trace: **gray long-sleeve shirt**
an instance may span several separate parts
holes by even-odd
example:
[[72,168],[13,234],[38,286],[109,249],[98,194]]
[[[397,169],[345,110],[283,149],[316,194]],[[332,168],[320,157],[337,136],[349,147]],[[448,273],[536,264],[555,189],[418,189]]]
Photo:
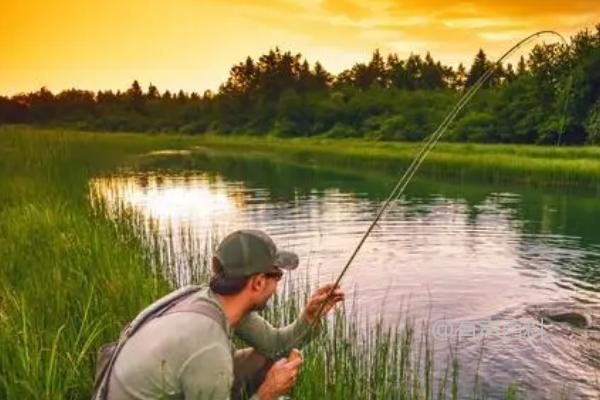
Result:
[[[238,325],[233,332],[228,325],[225,331],[217,322],[204,315],[193,312],[179,312],[160,317],[149,322],[127,341],[116,360],[109,382],[108,400],[168,399],[183,399],[187,400],[208,399],[220,400],[229,398],[233,380],[233,353],[232,336],[235,334],[264,355],[273,358],[286,354],[293,348],[299,347],[309,339],[311,330],[309,323],[302,318],[283,328],[275,328],[255,312],[249,313]],[[206,288],[195,294],[211,301],[223,312],[222,306],[210,289]]]

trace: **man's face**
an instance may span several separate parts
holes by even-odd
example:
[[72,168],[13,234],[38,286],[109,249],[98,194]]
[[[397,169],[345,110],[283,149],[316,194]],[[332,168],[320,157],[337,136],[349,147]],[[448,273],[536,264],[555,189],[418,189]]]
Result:
[[281,278],[283,273],[279,268],[274,267],[274,271],[267,273],[262,273],[260,277],[257,278],[264,282],[260,285],[262,289],[257,292],[255,306],[254,304],[253,310],[259,311],[264,309],[268,302],[275,292],[277,288],[278,282]]

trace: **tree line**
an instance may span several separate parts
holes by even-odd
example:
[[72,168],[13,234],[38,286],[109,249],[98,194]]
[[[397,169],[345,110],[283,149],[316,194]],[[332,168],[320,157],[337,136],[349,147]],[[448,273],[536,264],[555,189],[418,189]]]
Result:
[[82,129],[112,131],[166,132],[270,135],[282,137],[308,136],[361,137],[378,140],[420,140],[433,131],[462,93],[471,86],[491,67],[496,71],[451,126],[445,140],[508,143],[531,143],[600,144],[600,23],[592,30],[584,29],[571,38],[569,44],[538,44],[515,65],[500,65],[491,61],[483,50],[479,50],[469,68],[461,64],[456,69],[436,61],[428,52],[424,57],[415,53],[403,60],[396,54],[383,55],[376,49],[367,63],[358,63],[336,75],[330,73],[318,62],[311,64],[300,54],[275,48],[255,59],[248,57],[231,68],[227,79],[216,92],[193,93],[162,91],[151,83],[145,91],[136,80],[127,91],[93,91],[72,89],[55,94],[43,87],[38,91],[0,98],[0,123],[26,123],[72,126]]

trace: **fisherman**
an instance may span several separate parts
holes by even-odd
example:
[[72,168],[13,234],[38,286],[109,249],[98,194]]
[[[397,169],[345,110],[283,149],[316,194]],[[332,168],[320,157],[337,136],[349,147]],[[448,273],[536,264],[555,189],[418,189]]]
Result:
[[[275,292],[284,270],[294,270],[298,265],[298,256],[291,252],[277,249],[271,238],[260,230],[239,230],[228,235],[218,246],[212,260],[213,275],[208,287],[201,289],[142,326],[125,343],[116,357],[108,379],[107,400],[162,399],[234,399],[247,398],[265,400],[276,399],[292,389],[303,361],[299,348],[311,339],[319,328],[320,318],[332,309],[334,305],[344,299],[344,292],[338,288],[328,297],[332,284],[321,287],[309,299],[301,315],[290,325],[277,329],[258,314]],[[234,334],[251,347],[237,350],[233,347],[232,340]]]

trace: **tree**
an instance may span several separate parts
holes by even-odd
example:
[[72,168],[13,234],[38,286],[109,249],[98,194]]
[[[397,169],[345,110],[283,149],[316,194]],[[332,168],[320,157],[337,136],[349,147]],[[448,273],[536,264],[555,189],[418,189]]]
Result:
[[148,88],[147,97],[149,99],[156,99],[160,97],[160,94],[156,86],[155,86],[151,83],[150,83]]
[[465,85],[468,88],[472,86],[488,71],[493,70],[493,72],[483,84],[483,88],[497,87],[501,81],[504,72],[502,64],[489,61],[484,51],[480,49],[475,58],[468,75]]
[[388,86],[386,68],[386,64],[381,54],[377,48],[373,53],[371,59],[367,64],[363,63],[357,63],[349,70],[343,71],[338,77],[337,82],[341,84],[349,84],[359,89],[366,90],[374,85],[383,88]]
[[460,91],[462,92],[465,88],[468,74],[467,73],[465,66],[461,63],[460,63],[454,76],[454,79],[451,87],[455,90]]
[[177,96],[177,100],[180,102],[184,102],[189,99],[188,98],[187,94],[182,90],[179,90]]
[[427,89],[438,89],[446,87],[445,78],[445,72],[443,68],[440,63],[435,63],[429,52],[426,55],[424,64],[422,67],[422,88]]
[[411,54],[408,58],[406,62],[406,66],[407,82],[408,84],[407,89],[412,90],[423,88],[422,79],[423,61],[419,55]]
[[514,70],[513,65],[510,63],[508,63],[506,68],[504,72],[504,82],[509,83],[513,82],[516,79],[517,75]]
[[370,61],[368,65],[368,69],[370,76],[371,84],[374,82],[378,84],[378,86],[383,87],[387,87],[386,78],[386,73],[385,62],[378,48],[373,53]]
[[471,111],[458,121],[451,133],[452,138],[456,140],[463,141],[490,142],[498,142],[495,130],[495,119],[493,115],[483,112]]
[[315,62],[313,77],[314,86],[312,87],[316,90],[322,90],[328,88],[331,84],[333,80],[333,76],[323,68],[323,66],[319,62]]
[[516,73],[517,77],[527,74],[527,65],[524,56],[521,56],[517,65],[517,69]]
[[55,99],[53,93],[44,86],[37,92],[28,94],[29,95],[17,96],[16,97],[20,103],[27,104],[30,112],[31,120],[38,122],[42,122],[54,118],[57,112],[56,109]]
[[0,96],[0,122],[11,123],[18,123],[27,122],[28,118],[28,108],[25,104],[17,102],[2,96]]
[[[465,87],[468,88],[472,87],[486,72],[490,66],[490,64],[484,51],[480,49],[476,56],[472,65],[470,69],[465,83]],[[488,87],[493,85],[490,78],[483,87]]]
[[85,120],[91,117],[94,112],[96,105],[93,92],[75,89],[69,89],[61,92],[55,97],[54,102],[61,113],[57,116],[59,119],[80,120]]
[[587,138],[588,143],[593,144],[600,144],[600,98],[596,103],[594,107],[591,109],[585,122],[585,127]]
[[371,71],[367,65],[363,63],[359,63],[354,65],[351,71],[351,79],[354,85],[359,88],[364,90],[371,86],[374,81],[374,77],[371,72]]
[[144,101],[143,97],[143,93],[138,81],[134,80],[131,86],[127,91],[126,94],[129,100],[130,107],[134,110],[138,112],[142,112],[143,110]]
[[386,72],[387,70],[387,79],[389,82],[390,87],[401,89],[407,89],[409,86],[409,79],[404,60],[399,60],[397,54],[390,54],[387,59]]
[[248,93],[256,88],[259,70],[251,57],[247,57],[245,61],[233,66],[230,70],[229,76],[225,84],[221,86],[220,91],[222,93]]

